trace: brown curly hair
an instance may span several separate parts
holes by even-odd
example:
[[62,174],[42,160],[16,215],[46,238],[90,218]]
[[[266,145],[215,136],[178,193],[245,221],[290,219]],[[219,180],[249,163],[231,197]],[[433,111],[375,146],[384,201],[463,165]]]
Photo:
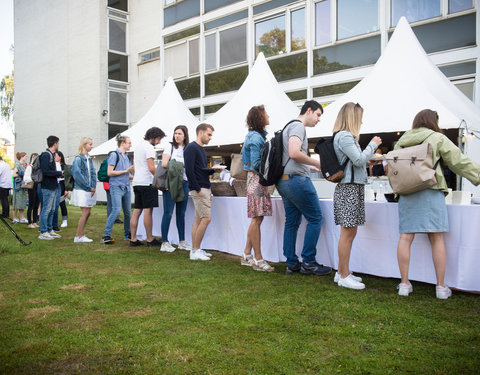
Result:
[[249,111],[246,118],[247,126],[250,131],[256,131],[260,133],[263,133],[266,126],[266,111],[264,105],[257,106],[253,106]]

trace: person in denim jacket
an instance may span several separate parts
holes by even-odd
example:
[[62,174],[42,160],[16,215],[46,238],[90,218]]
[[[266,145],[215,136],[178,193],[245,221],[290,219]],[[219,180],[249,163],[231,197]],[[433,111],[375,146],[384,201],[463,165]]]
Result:
[[[249,218],[251,218],[251,223],[248,229],[246,243],[244,251],[241,257],[241,265],[250,266],[255,270],[271,272],[275,269],[267,263],[263,258],[261,252],[261,235],[260,226],[263,221],[264,216],[272,216],[272,205],[268,187],[261,185],[259,181],[259,170],[261,158],[261,151],[264,144],[267,132],[265,130],[266,126],[269,125],[269,117],[263,105],[253,107],[249,110],[246,121],[249,131],[246,137],[242,150],[242,157],[243,169],[247,171],[247,213]],[[252,248],[256,256],[251,256]]]
[[382,142],[381,137],[374,136],[363,152],[358,142],[363,113],[363,109],[360,105],[348,102],[340,110],[335,123],[333,131],[335,135],[334,140],[334,147],[337,158],[341,166],[349,159],[344,171],[345,175],[341,182],[336,185],[334,195],[334,217],[336,225],[340,225],[341,229],[338,250],[339,261],[338,266],[338,271],[335,275],[334,280],[340,286],[353,289],[365,289],[361,278],[353,275],[349,269],[349,262],[352,244],[357,232],[357,227],[365,223],[364,187],[367,182],[367,174],[366,169],[368,161]]
[[90,215],[91,208],[96,204],[96,172],[93,165],[92,159],[88,154],[93,147],[93,140],[84,136],[81,140],[79,147],[79,155],[76,156],[72,165],[72,175],[74,179],[74,189],[71,204],[75,205],[81,208],[82,213],[78,223],[76,235],[73,242],[92,242],[92,240],[84,235],[84,229],[87,221]]

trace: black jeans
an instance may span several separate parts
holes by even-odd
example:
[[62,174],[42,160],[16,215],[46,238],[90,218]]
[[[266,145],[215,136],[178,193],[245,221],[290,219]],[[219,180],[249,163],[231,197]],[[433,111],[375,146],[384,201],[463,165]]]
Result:
[[5,188],[0,188],[0,199],[2,207],[2,216],[6,218],[7,217],[9,217],[9,201],[8,203],[9,191],[11,189]]
[[28,189],[28,195],[29,203],[27,213],[28,224],[36,223],[39,221],[38,212],[39,205],[40,203],[37,188],[38,183],[34,183],[34,185],[33,189]]

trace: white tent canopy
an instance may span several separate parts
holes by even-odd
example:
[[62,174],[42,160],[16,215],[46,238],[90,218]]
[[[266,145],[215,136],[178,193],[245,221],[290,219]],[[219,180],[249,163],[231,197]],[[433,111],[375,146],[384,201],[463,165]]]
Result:
[[[132,146],[131,150],[132,152],[142,139],[149,128],[156,126],[162,129],[166,133],[169,138],[173,135],[173,129],[178,125],[187,125],[190,134],[195,134],[195,127],[199,122],[185,105],[178,91],[172,78],[170,77],[156,100],[144,116],[132,127],[122,133],[122,135],[129,136],[132,142]],[[117,141],[113,138],[91,150],[90,155],[105,155],[117,148]]]
[[360,133],[372,133],[402,131],[410,129],[415,115],[422,109],[431,109],[438,112],[440,120],[439,124],[441,128],[452,128],[465,127],[465,122],[469,129],[480,129],[480,110],[460,91],[451,83],[430,59],[418,41],[406,19],[402,16],[384,52],[370,73],[357,85],[347,93],[330,105],[325,108],[325,113],[318,125],[307,133],[309,137],[331,136],[336,117],[341,107],[348,102],[359,103],[364,108],[363,123]]
[[217,112],[205,121],[215,128],[212,139],[209,145],[223,145],[243,143],[247,133],[246,122],[247,113],[252,106],[263,104],[270,117],[270,126],[267,127],[267,131],[271,134],[275,131],[282,128],[289,120],[298,116],[299,111],[295,104],[289,99],[276,80],[262,52],[260,53],[248,76],[234,97]]

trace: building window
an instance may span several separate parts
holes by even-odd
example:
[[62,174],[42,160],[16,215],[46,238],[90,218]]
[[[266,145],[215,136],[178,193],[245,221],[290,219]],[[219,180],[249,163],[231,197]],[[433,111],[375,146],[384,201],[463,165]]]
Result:
[[190,40],[188,43],[189,49],[189,58],[188,56],[189,64],[189,75],[199,74],[199,38],[195,38],[197,39]]
[[473,0],[449,0],[448,4],[449,6],[449,13],[454,13],[470,9],[474,8],[473,7]]
[[165,48],[165,76],[175,78],[187,77],[199,73],[199,37],[186,41],[171,47]]
[[306,45],[305,38],[305,8],[302,8],[291,12],[291,51],[295,51],[298,50],[305,49]]
[[248,75],[248,66],[236,67],[238,68],[224,70],[217,72],[205,75],[205,95],[212,95],[221,93],[226,92],[238,90]]
[[315,4],[315,45],[318,46],[323,44],[330,43],[332,39],[331,36],[331,23],[330,19],[331,9],[330,11],[331,1],[329,0],[325,0]]
[[116,134],[122,133],[127,130],[128,130],[128,126],[123,125],[109,124],[108,127],[108,139],[114,138]]
[[255,26],[256,55],[263,51],[265,57],[281,54],[286,52],[286,35],[285,14],[280,16],[256,23]]
[[120,10],[126,12],[128,11],[128,0],[108,0],[108,7]]
[[196,77],[175,82],[178,90],[182,98],[185,100],[196,98],[200,98],[200,77],[196,76],[198,77]]
[[246,41],[247,29],[246,24],[241,24],[241,25],[221,30],[205,36],[205,71],[211,71],[226,67],[243,63],[247,61],[246,52],[247,39]]
[[117,53],[108,52],[108,79],[113,80],[119,81],[128,82],[128,56],[116,54]]
[[396,26],[399,20],[403,16],[405,16],[409,23],[427,19],[440,16],[441,14],[441,0],[418,0],[414,1],[396,0],[391,0],[391,7],[392,10],[391,15],[391,27]]
[[177,0],[164,0],[164,6],[167,6],[175,3]]
[[339,40],[360,35],[378,31],[379,30],[378,15],[378,0],[337,0],[337,39]]
[[127,23],[112,19],[109,19],[109,50],[117,51],[119,52],[126,53],[126,24]]
[[158,60],[160,57],[160,49],[158,48],[156,48],[139,54],[139,64],[147,63],[148,62]]
[[112,123],[123,124],[127,124],[127,93],[118,91],[109,91],[109,122]]

